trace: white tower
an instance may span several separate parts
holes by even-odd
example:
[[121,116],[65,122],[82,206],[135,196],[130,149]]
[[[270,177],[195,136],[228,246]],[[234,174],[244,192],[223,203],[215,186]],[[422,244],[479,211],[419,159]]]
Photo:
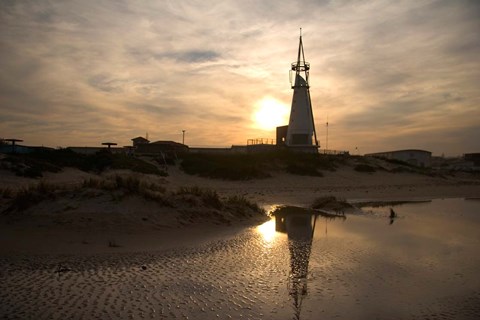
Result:
[[292,63],[290,73],[290,82],[294,91],[288,128],[287,133],[286,145],[290,147],[308,147],[317,148],[319,147],[315,129],[313,114],[309,90],[309,74],[310,64],[305,61],[302,39],[301,30],[300,28],[300,35],[297,61]]

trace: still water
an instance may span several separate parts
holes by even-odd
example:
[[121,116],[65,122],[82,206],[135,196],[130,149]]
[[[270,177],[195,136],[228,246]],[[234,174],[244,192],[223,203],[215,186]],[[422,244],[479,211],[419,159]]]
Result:
[[[149,253],[100,255],[87,257],[71,256],[0,257],[0,318],[71,319],[331,319],[477,319],[480,312],[480,200],[446,199],[428,202],[395,206],[396,219],[389,219],[390,207],[365,207],[361,212],[334,219],[320,215],[286,216],[233,236],[206,246]],[[69,266],[69,272],[54,272],[59,265]]]

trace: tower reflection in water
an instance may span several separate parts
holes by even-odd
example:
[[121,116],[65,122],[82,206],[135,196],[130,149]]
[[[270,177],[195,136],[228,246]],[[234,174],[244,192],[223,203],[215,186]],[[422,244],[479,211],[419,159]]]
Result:
[[288,234],[288,244],[290,255],[290,272],[288,282],[288,291],[293,300],[294,314],[294,319],[300,319],[300,315],[303,299],[308,293],[307,287],[308,273],[308,267],[311,251],[313,238],[318,217],[322,216],[328,219],[340,218],[347,219],[344,215],[331,214],[326,212],[290,206],[278,207],[273,213],[275,220],[275,231]]

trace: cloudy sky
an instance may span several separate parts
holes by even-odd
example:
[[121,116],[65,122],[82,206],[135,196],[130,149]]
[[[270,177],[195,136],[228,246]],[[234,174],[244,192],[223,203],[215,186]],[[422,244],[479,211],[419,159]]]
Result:
[[0,138],[23,138],[26,145],[69,146],[97,146],[106,140],[129,146],[131,138],[148,134],[150,140],[182,140],[182,130],[186,130],[185,143],[198,146],[226,146],[245,143],[249,138],[274,138],[274,125],[287,124],[292,92],[289,81],[290,63],[296,59],[299,31],[302,26],[306,60],[311,63],[310,89],[318,136],[323,148],[326,144],[326,122],[329,122],[328,148],[361,153],[409,148],[427,149],[436,154],[454,155],[480,151],[480,1],[443,1],[423,0],[401,1],[370,1],[182,0],[164,1],[106,0],[24,1],[0,0]]

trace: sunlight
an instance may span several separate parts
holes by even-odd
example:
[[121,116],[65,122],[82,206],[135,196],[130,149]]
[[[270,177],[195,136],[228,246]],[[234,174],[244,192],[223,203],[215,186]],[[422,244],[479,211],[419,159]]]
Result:
[[268,131],[273,130],[278,126],[286,125],[288,124],[289,108],[288,106],[277,100],[270,97],[265,97],[256,103],[256,110],[253,115],[252,119],[256,128]]
[[257,227],[257,231],[261,234],[264,240],[265,241],[269,243],[273,241],[276,235],[275,224],[275,220],[273,219],[268,221]]

